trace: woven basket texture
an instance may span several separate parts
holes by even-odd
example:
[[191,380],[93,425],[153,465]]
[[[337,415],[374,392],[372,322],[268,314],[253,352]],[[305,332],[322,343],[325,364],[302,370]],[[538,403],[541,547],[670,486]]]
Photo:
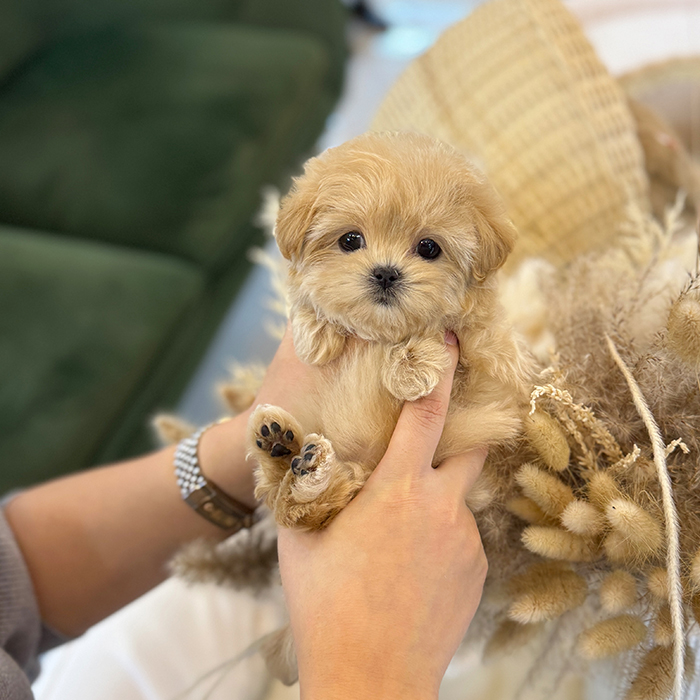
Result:
[[415,130],[438,137],[470,155],[485,171],[506,202],[521,237],[509,262],[509,268],[528,256],[542,256],[556,264],[565,264],[578,254],[610,243],[610,239],[630,204],[649,211],[648,187],[643,155],[623,91],[606,70],[575,19],[559,0],[492,0],[446,31],[431,49],[411,63],[387,95],[373,121],[373,130]]

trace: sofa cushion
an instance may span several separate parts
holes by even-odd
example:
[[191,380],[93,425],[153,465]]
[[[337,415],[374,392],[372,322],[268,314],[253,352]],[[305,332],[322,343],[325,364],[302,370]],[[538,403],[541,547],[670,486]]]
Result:
[[0,226],[0,432],[2,459],[0,463],[0,492],[9,485],[28,484],[86,463],[127,405],[130,395],[138,388],[178,327],[178,322],[199,297],[202,287],[201,275],[193,265],[159,254],[129,251],[111,245],[74,240]]
[[321,41],[333,58],[328,80],[334,83],[334,93],[339,91],[347,49],[344,39],[344,32],[348,17],[347,5],[337,0],[210,0],[2,0],[22,3],[26,14],[31,7],[47,35],[54,37],[76,32],[76,28],[89,29],[111,24],[125,25],[143,22],[205,22],[234,25],[250,25],[262,28],[274,28],[312,36]]
[[26,0],[1,0],[0,5],[0,84],[15,70],[24,62],[28,60],[41,43],[41,31],[38,23],[34,19],[32,9],[27,7]]
[[310,145],[329,106],[320,97],[328,60],[320,41],[283,31],[224,25],[179,23],[144,27],[115,27],[55,41],[4,86],[0,107],[0,221],[180,255],[212,268],[225,266],[247,241],[236,241],[234,233],[259,207],[259,188],[277,178],[281,167]]

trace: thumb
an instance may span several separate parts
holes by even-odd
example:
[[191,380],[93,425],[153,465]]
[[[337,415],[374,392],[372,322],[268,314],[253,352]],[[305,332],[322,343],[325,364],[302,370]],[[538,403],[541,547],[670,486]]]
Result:
[[386,452],[379,466],[384,473],[394,469],[402,472],[430,470],[434,454],[443,430],[449,402],[454,375],[459,355],[457,340],[453,333],[448,332],[445,339],[446,343],[445,347],[449,357],[449,366],[433,391],[428,395],[412,402],[405,402]]
[[463,497],[468,494],[481,474],[488,451],[484,446],[467,452],[449,457],[442,462],[436,470],[440,477],[453,483],[453,491]]

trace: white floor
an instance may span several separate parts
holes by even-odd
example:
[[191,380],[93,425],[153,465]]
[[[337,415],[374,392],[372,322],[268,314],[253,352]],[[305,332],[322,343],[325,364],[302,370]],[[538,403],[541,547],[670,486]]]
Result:
[[[482,0],[376,0],[371,4],[390,23],[390,29],[380,33],[356,22],[349,27],[349,39],[352,53],[347,68],[347,75],[344,93],[317,145],[318,152],[341,143],[365,131],[386,92],[411,60],[429,47],[446,27],[467,15]],[[256,266],[231,307],[198,370],[179,404],[178,414],[195,424],[205,424],[221,415],[223,409],[215,393],[215,385],[227,377],[227,370],[232,362],[269,362],[277,345],[265,330],[265,321],[274,317],[264,304],[271,295],[267,271]]]

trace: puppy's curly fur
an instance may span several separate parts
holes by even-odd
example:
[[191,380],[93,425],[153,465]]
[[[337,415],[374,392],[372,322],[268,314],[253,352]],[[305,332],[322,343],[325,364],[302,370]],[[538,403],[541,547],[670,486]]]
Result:
[[274,406],[261,406],[250,416],[248,449],[258,462],[256,495],[270,508],[281,525],[312,530],[324,527],[357,493],[386,450],[403,402],[430,394],[447,365],[444,334],[452,330],[459,339],[460,353],[446,425],[435,456],[435,464],[477,445],[494,445],[517,435],[532,375],[530,361],[507,325],[497,299],[494,275],[514,245],[516,233],[496,192],[459,152],[429,137],[410,133],[368,133],[310,160],[281,205],[275,232],[280,251],[289,262],[288,291],[295,348],[302,361],[323,366],[323,388],[295,417]]

